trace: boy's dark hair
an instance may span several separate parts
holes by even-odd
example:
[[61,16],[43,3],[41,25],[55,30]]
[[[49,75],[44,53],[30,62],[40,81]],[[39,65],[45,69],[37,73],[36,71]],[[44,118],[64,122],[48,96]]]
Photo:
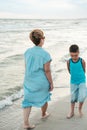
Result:
[[74,52],[74,53],[79,51],[79,46],[75,44],[74,44],[70,46],[69,51],[70,52]]

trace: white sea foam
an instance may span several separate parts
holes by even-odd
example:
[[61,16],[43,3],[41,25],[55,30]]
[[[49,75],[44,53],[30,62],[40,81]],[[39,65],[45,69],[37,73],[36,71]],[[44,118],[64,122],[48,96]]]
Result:
[[22,97],[23,95],[23,90],[20,90],[20,91],[16,93],[11,95],[12,96],[6,97],[6,99],[0,101],[0,109],[5,108],[3,107],[9,106],[13,104],[13,100],[14,101]]

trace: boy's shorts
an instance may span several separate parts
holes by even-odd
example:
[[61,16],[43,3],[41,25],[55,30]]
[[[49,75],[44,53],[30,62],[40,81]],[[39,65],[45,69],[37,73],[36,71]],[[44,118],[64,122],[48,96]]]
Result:
[[85,98],[86,100],[87,94],[87,90],[86,83],[82,83],[78,85],[76,84],[71,84],[71,103],[80,102],[84,102]]

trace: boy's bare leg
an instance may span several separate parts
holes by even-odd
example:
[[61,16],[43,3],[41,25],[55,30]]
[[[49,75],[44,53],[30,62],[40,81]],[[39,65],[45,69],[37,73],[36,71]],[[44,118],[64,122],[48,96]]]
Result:
[[79,105],[79,112],[81,118],[83,115],[82,111],[83,103],[84,102],[80,102]]
[[75,103],[71,103],[71,108],[70,112],[67,117],[69,119],[73,117],[74,115],[74,113]]
[[42,118],[45,118],[49,116],[48,112],[47,114],[48,103],[44,103],[46,104],[41,108],[42,112]]
[[30,113],[31,111],[31,107],[27,108],[25,108],[23,109],[24,121],[24,126],[25,130],[27,128],[34,128],[36,126],[32,125],[31,127],[29,120]]

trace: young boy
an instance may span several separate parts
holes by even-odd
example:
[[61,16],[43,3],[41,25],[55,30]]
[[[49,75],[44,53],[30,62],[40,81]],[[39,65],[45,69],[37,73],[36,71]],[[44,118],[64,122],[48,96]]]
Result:
[[79,106],[78,110],[79,108],[79,114],[81,118],[83,114],[82,113],[82,109],[84,101],[87,95],[86,80],[85,71],[86,73],[86,65],[85,61],[81,58],[79,56],[79,49],[78,45],[71,45],[69,49],[70,54],[71,58],[67,61],[67,67],[69,72],[71,76],[71,82],[70,80],[71,88],[71,110],[67,117],[69,119],[73,117],[74,115],[74,111],[75,103],[78,102],[79,102]]

